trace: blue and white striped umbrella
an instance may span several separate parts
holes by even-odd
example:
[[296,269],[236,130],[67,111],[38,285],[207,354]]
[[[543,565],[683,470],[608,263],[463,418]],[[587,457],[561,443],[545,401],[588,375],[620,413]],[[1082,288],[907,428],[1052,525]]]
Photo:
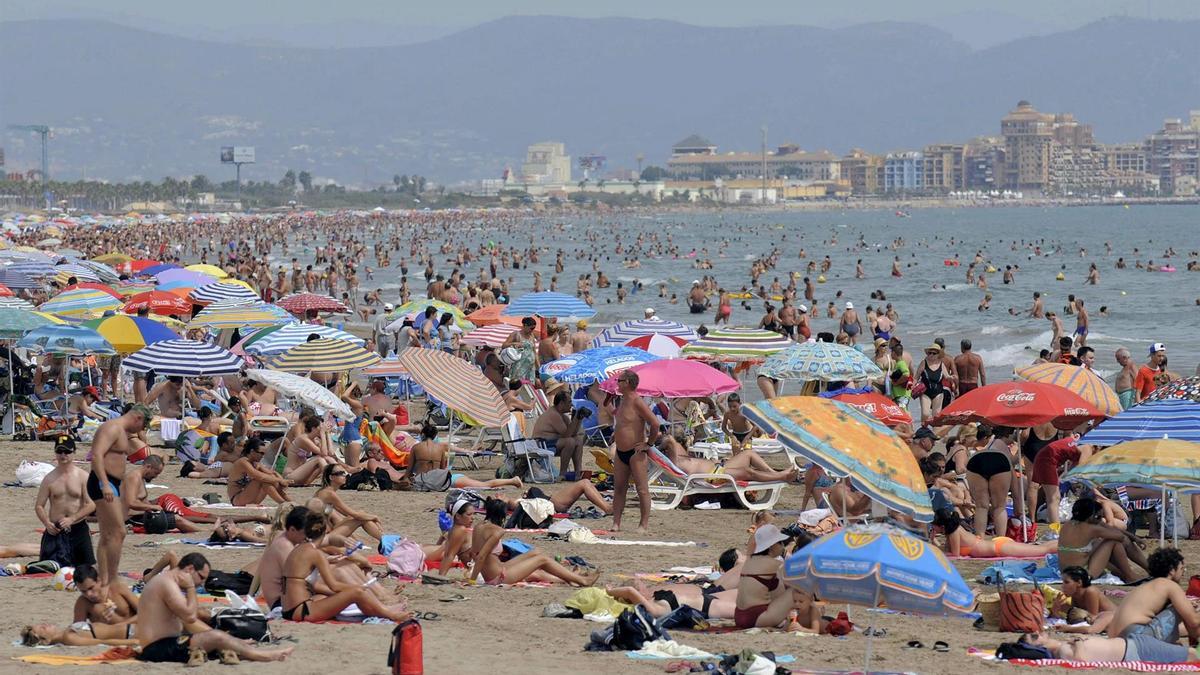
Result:
[[199,304],[207,304],[225,301],[261,301],[260,296],[240,282],[228,281],[220,281],[194,289],[189,295],[190,299]]
[[114,283],[120,280],[120,274],[110,266],[106,264],[92,260],[82,259],[72,260],[72,263],[90,270],[104,283]]
[[[73,275],[79,282],[102,282],[101,276],[93,269],[77,263],[63,263],[65,264],[55,265],[52,269],[54,275],[58,276],[62,275],[64,279]],[[117,281],[116,276],[111,281]]]
[[689,327],[679,322],[657,319],[638,319],[618,323],[603,330],[592,341],[592,347],[624,346],[628,341],[642,336],[656,334],[679,338],[688,342],[698,340],[699,336]]
[[38,352],[72,356],[92,354],[103,355],[111,355],[116,353],[112,345],[94,329],[78,326],[55,324],[36,328],[17,341],[17,346]]
[[10,267],[0,268],[0,283],[9,288],[14,290],[23,289],[34,289],[41,288],[42,284],[33,276],[23,271]]
[[1084,435],[1078,443],[1102,446],[1110,446],[1127,441],[1142,440],[1157,440],[1165,437],[1174,440],[1194,442],[1200,442],[1200,403],[1188,400],[1162,400],[1140,404],[1128,409],[1098,425],[1096,429]]
[[22,273],[30,277],[39,279],[54,276],[57,272],[56,268],[51,262],[33,261],[19,261],[6,266],[6,270]]
[[596,311],[584,302],[576,297],[556,292],[539,292],[524,295],[510,303],[501,313],[505,316],[528,316],[537,315],[549,318],[553,317],[562,318],[570,317],[589,318],[595,315]]
[[184,339],[159,341],[132,354],[122,362],[122,366],[137,372],[153,370],[159,375],[193,377],[232,374],[239,372],[243,365],[243,360],[229,351],[213,344]]
[[329,326],[293,323],[274,328],[270,327],[263,329],[247,340],[243,350],[249,355],[274,355],[279,354],[308,341],[309,335],[316,334],[323,338],[345,341],[361,347],[365,345],[365,340],[347,332]]
[[542,375],[570,384],[587,384],[608,379],[611,375],[635,366],[659,360],[661,358],[643,350],[630,347],[602,347],[581,351],[543,365],[540,371]]

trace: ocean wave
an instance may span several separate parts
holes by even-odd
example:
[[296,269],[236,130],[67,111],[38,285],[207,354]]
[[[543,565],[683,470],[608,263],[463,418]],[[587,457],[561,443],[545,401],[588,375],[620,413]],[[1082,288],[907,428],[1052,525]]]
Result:
[[981,335],[995,335],[1006,334],[1014,332],[1014,329],[1003,325],[990,325],[982,327],[981,331]]
[[960,283],[956,283],[952,284],[941,284],[934,286],[931,290],[934,292],[946,292],[970,290],[976,288],[974,284]]

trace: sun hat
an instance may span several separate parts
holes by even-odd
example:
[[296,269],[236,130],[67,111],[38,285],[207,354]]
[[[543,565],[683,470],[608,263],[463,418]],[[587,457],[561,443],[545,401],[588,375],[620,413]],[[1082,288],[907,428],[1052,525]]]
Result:
[[768,523],[756,529],[754,535],[754,554],[760,554],[764,552],[776,543],[787,541],[789,537],[783,534],[776,525]]

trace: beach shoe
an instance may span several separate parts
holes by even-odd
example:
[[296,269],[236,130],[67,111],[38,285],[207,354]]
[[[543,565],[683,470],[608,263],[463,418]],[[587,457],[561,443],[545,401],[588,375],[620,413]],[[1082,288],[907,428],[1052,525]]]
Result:
[[439,599],[440,602],[447,602],[445,603],[465,601],[468,599],[465,596],[459,593],[456,593],[449,596],[445,597]]
[[577,555],[573,555],[565,558],[563,561],[575,567],[586,568],[594,568],[595,566],[582,557]]
[[934,642],[933,649],[936,652],[943,653],[947,653],[950,651],[950,647],[948,643],[944,641],[939,641]]
[[906,644],[904,648],[912,650],[921,649],[925,648],[924,644],[918,640],[911,640]]
[[232,650],[222,650],[219,654],[219,660],[222,665],[237,665],[240,663],[240,659],[236,653]]
[[41,560],[27,565],[24,574],[53,574],[59,571],[60,567],[59,563],[53,560]]
[[202,649],[191,649],[189,652],[189,658],[186,664],[187,667],[198,667],[204,665],[208,659],[207,653]]

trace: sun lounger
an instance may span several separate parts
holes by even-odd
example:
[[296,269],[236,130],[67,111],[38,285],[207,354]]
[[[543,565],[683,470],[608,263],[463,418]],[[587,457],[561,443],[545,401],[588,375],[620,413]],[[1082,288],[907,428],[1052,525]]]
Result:
[[686,497],[734,494],[742,505],[749,510],[763,510],[773,508],[787,482],[754,482],[738,481],[726,474],[687,474],[656,448],[651,448],[648,453],[649,463],[649,487],[653,508],[657,510],[671,510],[678,506]]
[[[732,453],[732,444],[723,442],[698,442],[689,447],[689,454],[715,461],[723,457],[729,457]],[[754,438],[750,448],[760,455],[781,454],[786,452],[782,443],[775,439],[769,438]]]

